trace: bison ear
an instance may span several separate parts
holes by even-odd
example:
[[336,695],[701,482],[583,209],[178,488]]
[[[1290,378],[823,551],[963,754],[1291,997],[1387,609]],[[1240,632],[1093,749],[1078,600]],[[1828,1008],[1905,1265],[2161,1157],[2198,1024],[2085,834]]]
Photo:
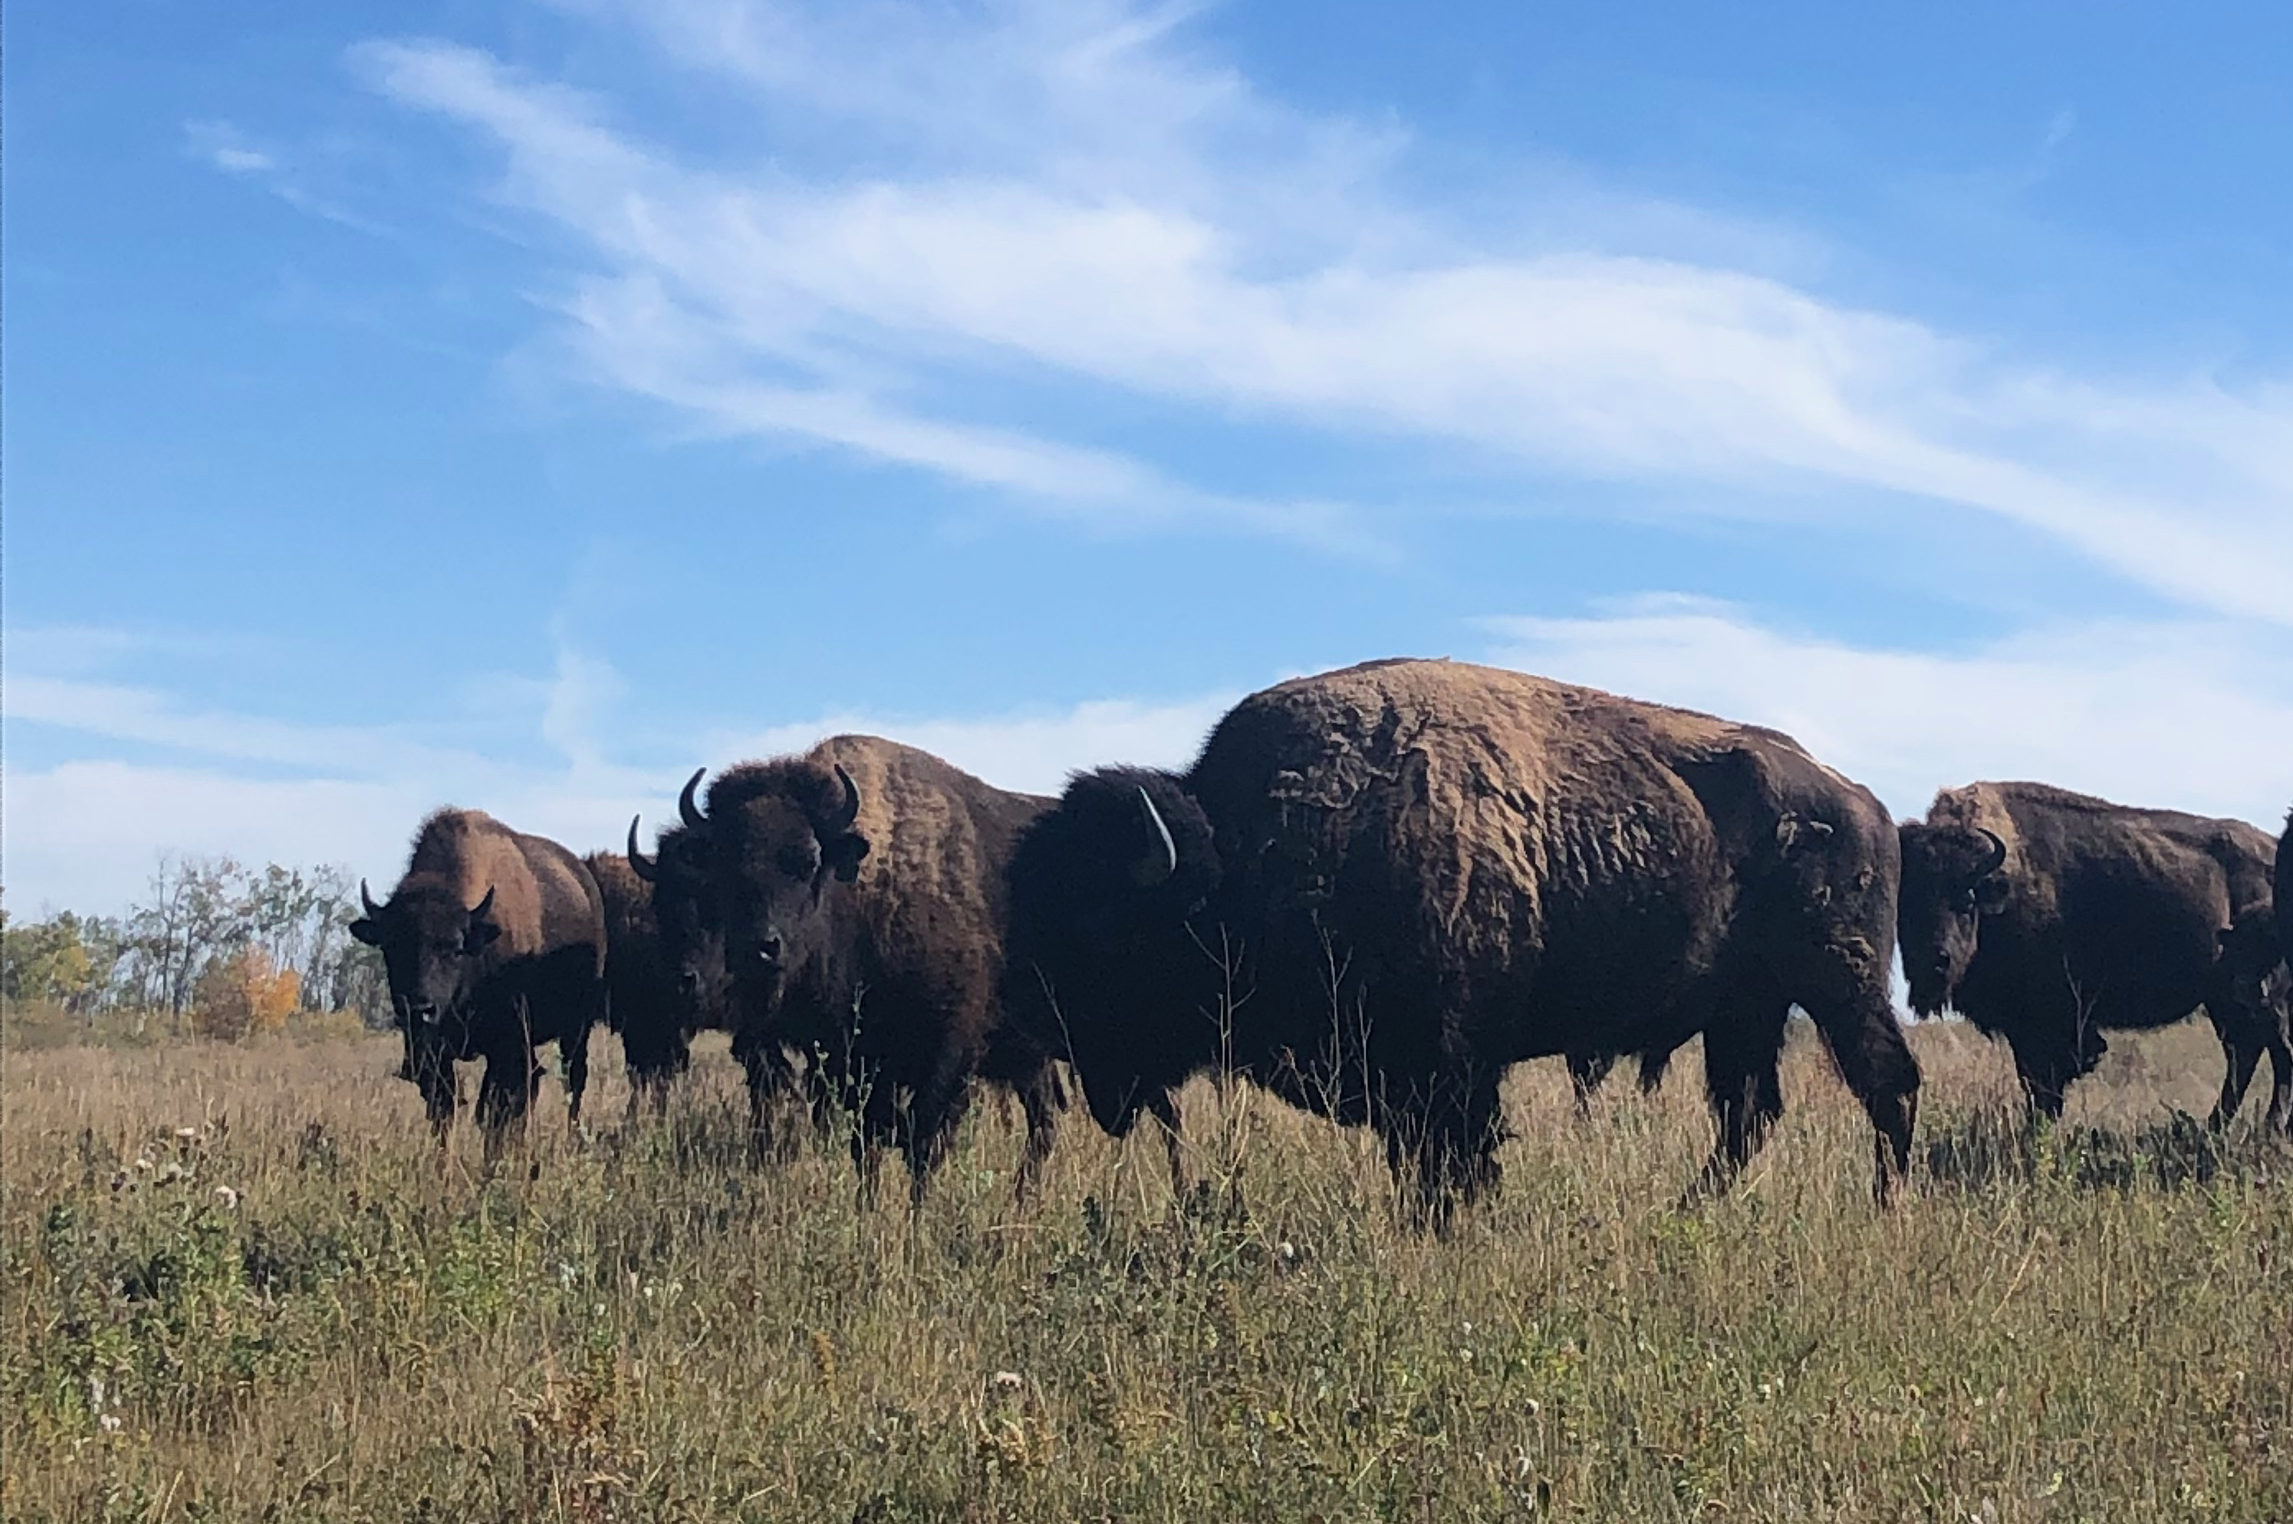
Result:
[[381,941],[381,930],[373,918],[361,917],[350,922],[346,929],[355,940],[370,946],[379,946]]
[[822,868],[832,871],[839,881],[849,883],[856,879],[860,866],[872,848],[866,837],[856,832],[847,831],[834,836],[823,847]]
[[2008,895],[2008,883],[2003,875],[1993,873],[1978,881],[1974,889],[1976,908],[1981,914],[1996,914],[2005,908]]
[[501,928],[490,921],[473,920],[467,928],[464,941],[464,952],[471,954],[479,953],[492,944],[501,934]]

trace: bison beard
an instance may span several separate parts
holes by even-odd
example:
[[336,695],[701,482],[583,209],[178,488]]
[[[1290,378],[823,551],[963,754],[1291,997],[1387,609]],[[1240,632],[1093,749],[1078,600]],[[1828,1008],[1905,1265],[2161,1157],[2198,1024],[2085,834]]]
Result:
[[2035,783],[1979,783],[1939,793],[1925,820],[1902,825],[1901,943],[1915,1007],[1928,1016],[1953,1006],[1988,1034],[2006,1038],[2032,1108],[2059,1117],[2069,1085],[2100,1062],[2108,1030],[2153,1028],[2184,1020],[2203,1004],[2223,1045],[2227,1072],[2210,1124],[2222,1127],[2236,1114],[2262,1052],[2273,1061],[2272,1125],[2283,1126],[2293,1094],[2293,1059],[2282,1004],[2266,987],[2273,966],[2271,865],[2282,882],[2286,865],[2265,833],[2242,822],[2133,808]]
[[382,951],[406,1050],[402,1075],[418,1084],[440,1143],[445,1141],[456,1106],[454,1061],[484,1059],[477,1113],[492,1158],[508,1133],[520,1127],[540,1082],[535,1049],[554,1040],[564,1061],[570,1118],[577,1123],[586,1082],[589,1029],[605,1014],[605,929],[601,893],[583,862],[554,842],[513,831],[481,812],[447,809],[428,817],[417,837],[408,867],[386,904],[377,906],[361,883],[365,916],[350,925],[352,935]]
[[[1777,1068],[1786,1014],[1795,1002],[1812,1016],[1877,1130],[1881,1194],[1907,1164],[1919,1074],[1893,1016],[1886,980],[1894,936],[1895,830],[1877,801],[1776,734],[1517,674],[1448,662],[1383,662],[1285,684],[1247,699],[1222,720],[1187,775],[1114,770],[1082,776],[1025,839],[1014,862],[1011,1000],[1042,1039],[1073,1058],[1095,1117],[1118,1134],[1194,1072],[1224,1062],[1294,1102],[1383,1133],[1394,1173],[1437,1218],[1496,1179],[1499,1078],[1514,1061],[1543,1055],[1664,1054],[1700,1032],[1720,1136],[1703,1184],[1724,1189],[1781,1113]],[[1142,882],[1135,866],[1153,858],[1160,826],[1177,862],[1159,881]]]
[[1015,1090],[1027,1112],[1029,1139],[1023,1186],[1050,1145],[1057,1096],[1046,1053],[1002,1028],[997,993],[1004,934],[1004,870],[1018,832],[1050,801],[998,790],[921,751],[869,737],[835,737],[803,756],[735,767],[713,780],[704,810],[689,810],[686,827],[705,836],[738,1012],[735,1050],[746,1066],[758,1121],[787,1074],[779,1055],[794,1049],[816,1066],[825,1089],[858,1116],[852,1151],[865,1180],[882,1145],[901,1148],[919,1193],[961,1116],[975,1075]]

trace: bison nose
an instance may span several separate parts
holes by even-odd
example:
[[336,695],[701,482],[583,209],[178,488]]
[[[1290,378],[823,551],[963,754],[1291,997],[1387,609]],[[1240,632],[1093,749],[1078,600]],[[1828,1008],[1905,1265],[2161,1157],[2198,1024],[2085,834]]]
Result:
[[435,1002],[421,1001],[409,1003],[409,1013],[414,1019],[426,1025],[436,1025],[438,1021],[438,1007]]
[[679,987],[686,995],[698,995],[701,989],[702,979],[697,969],[687,966],[681,969],[678,976]]

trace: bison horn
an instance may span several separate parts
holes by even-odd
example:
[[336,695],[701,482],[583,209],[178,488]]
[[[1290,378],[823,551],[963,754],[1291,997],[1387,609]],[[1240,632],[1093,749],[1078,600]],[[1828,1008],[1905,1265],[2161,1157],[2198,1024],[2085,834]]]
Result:
[[366,881],[362,876],[360,883],[360,891],[362,904],[365,914],[369,917],[375,917],[381,914],[381,910],[372,899]]
[[688,829],[700,830],[705,828],[706,822],[696,802],[696,789],[706,773],[705,766],[696,770],[683,786],[678,799],[678,807],[681,821]]
[[1986,828],[1977,827],[1977,834],[1984,838],[1988,845],[1989,853],[1986,859],[1978,868],[1975,876],[1978,881],[1989,877],[2003,867],[2008,854],[2008,847],[2001,837]]
[[490,911],[495,900],[496,886],[489,885],[487,892],[478,904],[470,910],[469,915],[472,921],[483,921]]
[[834,772],[842,786],[844,798],[837,812],[824,823],[824,834],[836,834],[849,830],[857,819],[861,802],[860,789],[841,763],[834,765]]
[[1136,873],[1142,887],[1156,887],[1175,874],[1178,864],[1178,854],[1172,835],[1148,792],[1141,786],[1137,790],[1147,821],[1154,831],[1160,851],[1151,846],[1138,863]]
[[628,832],[626,854],[632,870],[640,879],[650,883],[655,882],[657,877],[657,861],[650,861],[642,853],[639,846],[639,825],[641,817],[633,815]]

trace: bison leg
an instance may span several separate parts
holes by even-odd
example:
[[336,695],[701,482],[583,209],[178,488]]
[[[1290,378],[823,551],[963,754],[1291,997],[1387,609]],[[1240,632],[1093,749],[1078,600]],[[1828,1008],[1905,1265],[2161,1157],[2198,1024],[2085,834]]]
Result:
[[1641,1053],[1639,1061],[1639,1087],[1643,1096],[1652,1096],[1660,1090],[1664,1082],[1672,1056],[1673,1049],[1661,1051],[1652,1050]]
[[443,1148],[446,1144],[458,1102],[456,1076],[451,1058],[432,1048],[410,1050],[405,1063],[405,1069],[423,1098],[427,1117],[438,1145]]
[[1189,1187],[1185,1162],[1181,1119],[1174,1094],[1167,1089],[1158,1089],[1148,1099],[1146,1109],[1155,1118],[1164,1147],[1174,1200],[1184,1200]]
[[2057,1122],[2064,1113],[2068,1084],[2082,1071],[2073,1035],[2063,1033],[2063,1040],[2051,1041],[2041,1034],[2017,1031],[2008,1035],[2019,1079],[2033,1114]]
[[2272,1071],[2272,1092],[2266,1115],[2266,1125],[2276,1131],[2293,1131],[2293,1047],[2283,1032],[2272,1033],[2267,1045]]
[[589,1067],[588,1053],[591,1027],[585,1023],[575,1032],[560,1042],[567,1099],[569,1124],[578,1135]]
[[1616,1055],[1605,1053],[1572,1053],[1565,1058],[1577,1113],[1581,1117],[1589,1116],[1593,1094],[1597,1091],[1616,1062]]
[[1714,1151],[1690,1198],[1725,1193],[1763,1142],[1782,1111],[1778,1067],[1787,1005],[1764,999],[1716,1019],[1705,1031],[1706,1086],[1718,1127]]
[[1022,1204],[1030,1197],[1053,1146],[1058,1114],[1057,1078],[1047,1060],[1017,1085],[1016,1092],[1026,1119],[1026,1141],[1016,1180],[1016,1196]]
[[1380,1121],[1387,1140],[1389,1166],[1407,1195],[1412,1223],[1446,1234],[1459,1204],[1471,1205],[1498,1183],[1501,1173],[1493,1155],[1501,1136],[1496,1075],[1468,1074],[1435,1078],[1401,1104],[1392,1104]]
[[925,1081],[915,1087],[897,1117],[899,1143],[909,1168],[912,1206],[920,1207],[931,1174],[945,1157],[956,1130],[968,1110],[971,1097],[971,1061],[959,1051],[943,1047]]
[[849,1149],[857,1176],[860,1205],[865,1209],[875,1206],[883,1153],[901,1140],[900,1104],[892,1086],[876,1075],[854,1088],[858,1104],[850,1120]]
[[521,1129],[526,1114],[538,1093],[543,1071],[535,1061],[529,1046],[487,1055],[476,1108],[478,1121],[484,1133],[486,1158],[490,1163],[498,1157],[508,1138]]
[[[2218,1131],[2228,1128],[2241,1107],[2263,1049],[2247,1037],[2224,1026],[2219,1031],[2225,1062],[2225,1070],[2221,1092],[2207,1124],[2209,1129]],[[2273,1093],[2272,1104],[2274,1110],[2277,1096]],[[2282,1088],[2273,1084],[2273,1090]]]

